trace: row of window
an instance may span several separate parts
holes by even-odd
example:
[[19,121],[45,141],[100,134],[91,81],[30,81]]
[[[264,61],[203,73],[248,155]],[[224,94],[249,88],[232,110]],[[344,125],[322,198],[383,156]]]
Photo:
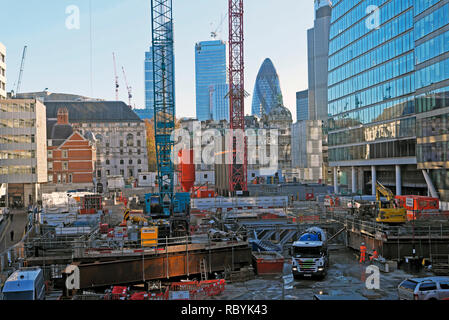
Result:
[[447,4],[442,7],[427,15],[416,22],[415,27],[415,40],[418,40],[428,34],[442,27],[448,23],[449,19],[449,4]]
[[444,114],[438,116],[430,117],[417,120],[417,137],[422,137],[437,136],[447,134],[449,134],[449,114]]
[[414,42],[412,32],[410,31],[383,45],[363,55],[356,59],[352,60],[340,67],[330,72],[329,73],[329,86],[353,76],[391,59],[413,49],[414,47]]
[[361,108],[361,107],[377,103],[390,99],[395,98],[415,92],[415,74],[413,73],[408,75],[385,83],[351,95],[329,103],[328,109],[332,117],[333,116],[345,112]]
[[101,122],[99,123],[83,123],[82,126],[84,128],[93,128],[98,127],[96,128],[109,127],[129,127],[140,126],[144,126],[146,125],[142,122],[143,123],[135,122],[128,123],[120,122],[104,122],[106,123]]
[[[134,170],[132,168],[128,168],[128,176],[130,177],[134,177]],[[102,172],[103,171],[99,170],[97,172],[97,178],[102,178]],[[120,176],[125,176],[125,171],[124,169],[120,169],[119,172],[120,172]],[[111,172],[110,170],[106,170],[106,176],[111,176]],[[140,169],[138,169],[137,172],[140,173],[143,171]]]
[[416,64],[419,64],[431,59],[444,53],[449,51],[449,31],[446,32],[436,37],[431,39],[416,47],[415,52],[416,60]]
[[329,130],[347,129],[349,127],[356,126],[362,124],[368,124],[373,122],[386,121],[399,117],[415,113],[415,102],[412,96],[407,98],[399,99],[358,110],[336,116],[328,120],[329,126]]
[[385,139],[395,139],[407,137],[412,137],[416,136],[415,125],[416,127],[416,122],[415,118],[407,118],[409,119],[404,119],[362,128],[358,128],[329,134],[328,139],[329,146],[335,146],[354,143],[369,142]]
[[419,163],[434,162],[445,162],[449,161],[449,142],[445,141],[446,142],[441,142],[422,144],[417,144],[417,160]]
[[429,8],[439,2],[441,0],[414,0],[415,2],[414,4],[415,16],[419,15],[421,13],[428,8]]
[[411,9],[398,17],[360,39],[347,46],[342,50],[330,56],[329,61],[329,71],[330,71],[345,63],[390,40],[403,33],[408,30],[413,28],[413,15]]
[[[63,159],[67,159],[68,157],[68,150],[62,150],[62,157]],[[48,150],[47,153],[47,157],[48,159],[52,159],[53,157],[53,150]]]
[[337,1],[332,1],[332,6],[333,4],[332,11],[331,22],[333,23],[336,21],[363,0],[335,0]]
[[0,112],[8,112],[12,113],[23,112],[35,112],[35,104],[33,103],[6,103],[2,102],[1,104],[0,102]]
[[392,141],[388,142],[371,144],[356,146],[337,148],[328,150],[330,162],[339,161],[362,160],[390,158],[403,157],[414,157],[416,153],[416,140],[400,140],[398,141]]
[[35,135],[0,135],[0,144],[28,144],[35,143]]
[[[365,16],[368,6],[368,2],[371,6],[376,1],[379,8],[386,0],[371,1],[367,0],[365,5],[360,6],[359,8],[365,8],[364,12],[360,12],[348,22],[352,24],[350,28],[337,37],[330,41],[329,46],[329,54],[331,55],[347,45],[371,32],[371,31],[376,30],[374,24],[371,28],[370,23],[375,23],[382,27],[379,29],[381,36],[383,34],[388,37],[390,32],[398,29],[400,21],[396,19],[384,26],[381,25],[398,15],[412,6],[412,0],[403,0],[391,1],[373,13],[373,15],[361,20],[357,23],[354,22]],[[383,29],[386,31],[381,31]]]
[[[129,165],[131,165],[135,162],[131,159],[128,161]],[[138,163],[139,165],[142,164],[142,160],[140,159],[138,159],[137,161],[137,165]],[[108,159],[105,161],[106,165],[110,165],[110,160]],[[120,165],[124,165],[124,161],[122,158],[120,161]]]
[[357,21],[365,17],[367,13],[368,6],[375,6],[379,7],[384,4],[388,0],[368,0],[359,5],[353,6],[353,9],[344,16],[338,21],[332,24],[330,28],[330,38],[331,40],[336,36],[340,34],[353,25],[355,21]]
[[449,87],[445,87],[427,93],[416,97],[415,99],[416,111],[418,113],[425,112],[446,107],[449,106]]
[[[128,153],[131,157],[133,154],[133,153],[132,149],[129,149]],[[111,151],[107,150],[105,152],[106,156],[109,156],[110,152]],[[120,149],[120,155],[124,155],[124,150],[122,149]],[[141,149],[138,149],[137,151],[137,155],[141,155]],[[99,151],[98,153],[100,155],[101,155]]]
[[337,99],[353,92],[362,90],[385,81],[413,71],[414,69],[413,52],[400,57],[380,66],[358,75],[335,86],[328,89],[329,102],[330,101]]
[[0,175],[18,175],[35,174],[36,170],[36,168],[35,167],[25,166],[0,166]]
[[448,59],[438,62],[427,67],[416,71],[416,87],[417,89],[425,87],[441,81],[449,79],[449,59]]
[[15,150],[13,151],[1,150],[3,151],[0,151],[0,160],[22,159],[34,159],[35,157],[35,152],[34,150],[30,151]]
[[0,118],[0,128],[35,128],[35,119],[4,119]]

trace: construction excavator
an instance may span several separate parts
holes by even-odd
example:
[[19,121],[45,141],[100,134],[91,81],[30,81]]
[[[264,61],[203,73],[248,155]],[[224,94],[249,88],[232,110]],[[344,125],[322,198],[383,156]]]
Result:
[[[383,223],[392,224],[405,223],[407,220],[407,212],[405,208],[400,208],[391,190],[390,190],[377,181],[376,184],[376,198],[378,205],[376,221]],[[388,200],[386,201],[381,201],[381,194]]]

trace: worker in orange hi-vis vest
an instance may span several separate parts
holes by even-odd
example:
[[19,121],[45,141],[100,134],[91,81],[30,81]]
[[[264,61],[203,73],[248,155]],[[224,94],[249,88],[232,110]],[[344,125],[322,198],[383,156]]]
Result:
[[359,263],[365,263],[366,254],[367,248],[363,242],[360,247],[360,259]]
[[376,249],[374,248],[373,247],[373,252],[371,258],[370,256],[370,261],[374,261],[373,260],[378,258],[378,253]]

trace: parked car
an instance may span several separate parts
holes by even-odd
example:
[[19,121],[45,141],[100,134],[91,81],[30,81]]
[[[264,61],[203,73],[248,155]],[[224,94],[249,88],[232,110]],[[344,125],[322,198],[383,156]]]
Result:
[[400,300],[449,300],[449,277],[427,277],[425,278],[410,278],[403,281],[399,284],[398,289],[398,296]]

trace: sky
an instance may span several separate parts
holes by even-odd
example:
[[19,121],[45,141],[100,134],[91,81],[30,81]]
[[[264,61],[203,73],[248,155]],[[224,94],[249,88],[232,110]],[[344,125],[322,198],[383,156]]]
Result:
[[[23,48],[28,46],[20,92],[42,91],[47,88],[49,92],[68,93],[115,101],[115,82],[112,52],[115,52],[120,86],[120,100],[128,102],[122,67],[126,69],[126,76],[133,93],[133,104],[137,108],[144,108],[144,54],[151,44],[151,21],[150,0],[0,0],[2,15],[0,22],[0,41],[7,47],[7,91],[12,90],[18,78]],[[278,72],[285,104],[292,112],[292,116],[296,121],[296,92],[307,89],[307,29],[313,27],[314,12],[312,0],[244,0],[245,72],[245,89],[250,95],[245,102],[245,113],[250,114],[253,91],[257,73],[265,58],[270,58]],[[209,34],[217,29],[228,9],[228,0],[173,0],[175,49],[176,103],[177,117],[195,117],[195,43],[211,39]],[[67,20],[72,23],[73,11],[66,11],[69,6],[79,7],[79,29],[67,28]],[[227,17],[221,27],[220,39],[228,40],[228,22]]]

